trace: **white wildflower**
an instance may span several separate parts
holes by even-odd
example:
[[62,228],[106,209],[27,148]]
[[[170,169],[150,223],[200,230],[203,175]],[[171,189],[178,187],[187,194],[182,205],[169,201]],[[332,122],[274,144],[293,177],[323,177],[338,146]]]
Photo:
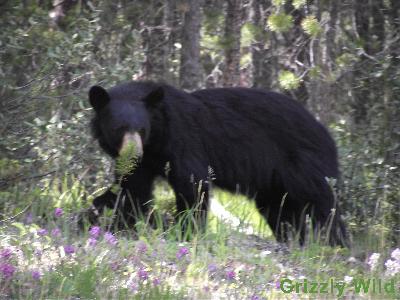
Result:
[[372,254],[371,254],[369,258],[367,263],[370,267],[371,271],[375,270],[377,266],[380,256],[380,254],[378,253],[374,253]]
[[400,273],[400,261],[395,261],[390,259],[385,262],[386,272],[386,274],[391,277],[396,275],[396,274]]
[[348,275],[344,276],[344,282],[348,284],[352,282],[353,278],[352,276],[346,276]]
[[391,254],[391,256],[392,258],[400,263],[400,248],[396,248]]

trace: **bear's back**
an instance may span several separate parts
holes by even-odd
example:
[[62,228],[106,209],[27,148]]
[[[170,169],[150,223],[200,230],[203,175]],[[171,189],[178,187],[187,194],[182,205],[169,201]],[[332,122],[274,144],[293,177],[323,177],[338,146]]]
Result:
[[[261,89],[245,88],[212,88],[194,92],[190,94],[199,100],[206,108],[208,118],[204,118],[204,125],[216,131],[214,137],[212,132],[209,136],[218,144],[228,138],[237,141],[237,148],[242,149],[241,153],[248,151],[253,152],[252,157],[259,157],[268,150],[268,155],[275,160],[296,160],[300,158],[312,161],[311,156],[316,161],[324,162],[325,175],[333,177],[337,177],[336,146],[327,129],[300,103],[280,93],[266,91]],[[258,169],[257,165],[251,168]],[[227,157],[231,156],[227,152]]]
[[207,108],[206,110],[214,117],[216,121],[222,124],[226,121],[234,123],[236,127],[244,128],[249,127],[253,130],[267,131],[271,138],[275,140],[282,140],[282,134],[285,133],[285,138],[299,141],[304,137],[308,137],[302,142],[309,142],[315,139],[321,142],[321,138],[327,141],[324,145],[329,145],[333,148],[335,147],[331,138],[325,127],[318,121],[314,117],[301,103],[282,94],[259,89],[238,87],[240,88],[215,88],[196,91],[190,94],[194,97]]

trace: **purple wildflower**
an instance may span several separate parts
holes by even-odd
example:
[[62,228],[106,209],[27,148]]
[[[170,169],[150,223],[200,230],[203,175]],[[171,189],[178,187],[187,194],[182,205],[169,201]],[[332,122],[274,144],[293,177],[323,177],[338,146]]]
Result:
[[146,243],[142,241],[138,241],[136,247],[137,247],[137,251],[140,253],[144,253],[143,254],[147,252],[147,247]]
[[110,232],[106,232],[104,235],[104,239],[111,245],[113,246],[117,245],[118,241],[116,237]]
[[32,212],[31,214],[30,212],[26,214],[24,222],[26,224],[31,224],[33,221]]
[[75,253],[75,249],[74,246],[70,245],[66,245],[63,247],[64,249],[65,254],[69,255],[73,255],[71,254]]
[[55,208],[54,213],[55,217],[57,217],[57,218],[62,216],[63,214],[63,210],[60,208]]
[[260,297],[258,295],[254,294],[253,294],[250,299],[253,300],[260,300]]
[[226,278],[229,280],[234,280],[236,275],[235,271],[231,269],[232,270],[228,270],[226,273]]
[[5,248],[1,250],[0,255],[1,259],[5,259],[6,260],[10,258],[12,254],[12,250],[9,248]]
[[137,273],[137,274],[139,278],[139,279],[144,280],[148,279],[148,272],[142,268],[139,268],[138,272]]
[[37,233],[40,237],[41,236],[47,235],[48,232],[47,229],[42,228],[38,230],[37,229]]
[[138,289],[138,287],[136,283],[134,282],[130,282],[128,285],[130,290],[133,292],[136,292]]
[[110,265],[111,269],[114,271],[118,270],[120,266],[121,265],[117,262],[112,262]]
[[97,244],[97,240],[95,238],[91,237],[88,239],[88,245],[92,247],[95,247]]
[[212,263],[208,265],[208,272],[212,274],[216,272],[217,270],[217,265],[214,263]]
[[34,250],[34,254],[37,256],[41,256],[43,254],[42,250],[41,250],[37,248]]
[[51,235],[54,237],[60,237],[61,235],[61,230],[58,228],[54,228],[53,230],[52,228]]
[[33,270],[31,274],[33,279],[35,280],[39,280],[41,277],[41,273],[37,270]]
[[5,279],[9,279],[10,278],[14,275],[15,271],[15,267],[12,265],[8,263],[3,263],[1,264],[0,265],[0,272]]
[[281,284],[279,280],[276,282],[276,288],[279,290],[281,288]]
[[158,278],[154,278],[153,281],[153,285],[156,286],[160,285],[161,283],[160,279]]
[[98,226],[95,226],[91,227],[89,231],[89,235],[93,238],[96,239],[100,236],[101,232],[101,228]]
[[176,254],[176,258],[179,259],[180,259],[185,256],[189,254],[189,249],[186,247],[181,247]]

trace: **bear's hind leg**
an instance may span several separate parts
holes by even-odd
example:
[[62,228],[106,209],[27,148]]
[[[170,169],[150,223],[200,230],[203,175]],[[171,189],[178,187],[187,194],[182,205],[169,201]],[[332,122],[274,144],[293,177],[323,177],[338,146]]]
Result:
[[[289,188],[290,202],[299,207],[304,217],[307,215],[309,216],[313,226],[313,233],[315,237],[319,236],[321,231],[326,233],[329,236],[328,241],[331,246],[339,245],[344,247],[348,246],[346,230],[345,226],[341,219],[339,206],[337,204],[331,187],[325,179],[313,178],[307,185],[303,184],[293,185]],[[302,218],[299,226],[305,228],[305,218]]]
[[269,192],[260,192],[255,196],[256,205],[260,213],[265,218],[278,242],[288,242],[291,237],[298,235],[300,240],[300,244],[303,244],[305,233],[303,227],[299,226],[301,217],[299,210],[291,206],[288,198],[283,192],[271,191]]

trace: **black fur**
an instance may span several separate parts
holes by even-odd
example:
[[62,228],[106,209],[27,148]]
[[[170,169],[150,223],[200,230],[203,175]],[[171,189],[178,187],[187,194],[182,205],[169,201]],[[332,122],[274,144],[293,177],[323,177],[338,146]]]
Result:
[[[194,207],[201,197],[199,211],[204,222],[208,205],[209,173],[211,166],[214,178],[213,184],[228,191],[243,193],[254,199],[259,210],[268,222],[278,240],[287,241],[290,225],[300,233],[300,238],[305,239],[304,214],[311,215],[315,230],[325,226],[333,209],[337,209],[332,221],[329,243],[344,245],[346,238],[345,228],[339,216],[339,209],[325,177],[337,178],[339,174],[335,143],[325,128],[299,103],[281,94],[258,89],[238,88],[221,88],[200,90],[190,94],[172,87],[149,82],[133,82],[119,85],[108,90],[110,100],[101,110],[97,109],[92,124],[94,134],[103,149],[115,158],[124,131],[133,130],[141,132],[144,143],[144,154],[140,164],[122,183],[123,191],[130,200],[121,209],[128,223],[134,223],[134,212],[147,213],[148,202],[151,198],[153,181],[158,176],[165,176],[165,165],[169,162],[170,169],[167,179],[175,192],[178,212]],[[94,200],[94,204],[100,211],[104,205],[112,207],[116,196],[109,191]]]

